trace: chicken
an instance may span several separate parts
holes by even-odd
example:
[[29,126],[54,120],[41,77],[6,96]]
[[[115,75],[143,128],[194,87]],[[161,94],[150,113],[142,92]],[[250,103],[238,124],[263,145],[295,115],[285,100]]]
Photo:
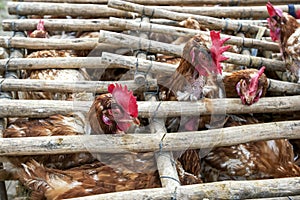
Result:
[[136,97],[134,97],[132,91],[128,91],[126,86],[122,87],[121,85],[117,84],[111,84],[108,88],[109,93],[100,95],[101,96],[96,97],[89,111],[88,116],[88,120],[90,123],[92,134],[97,134],[101,133],[110,134],[123,134],[128,131],[131,125],[134,124],[139,125],[140,123],[138,118],[138,109],[136,101]]
[[[279,139],[277,140],[259,141],[240,144],[227,147],[218,147],[212,150],[202,161],[201,170],[202,170],[203,180],[207,182],[229,180],[252,180],[257,179],[278,178],[300,176],[300,169],[294,162],[294,157],[292,145],[285,139]],[[259,122],[255,118],[249,115],[250,116],[229,116],[224,127],[239,126],[247,124],[254,124]]]
[[32,32],[29,32],[29,37],[34,38],[49,38],[49,35],[47,31],[45,30],[44,25],[44,21],[42,20],[40,20],[37,26],[37,29]]
[[[19,169],[19,180],[27,187],[33,191],[31,197],[34,200],[41,199],[45,196],[48,199],[58,199],[84,196],[89,195],[128,190],[147,188],[161,187],[153,152],[137,153],[129,152],[121,154],[93,154],[98,160],[92,163],[83,165],[73,168],[63,170],[46,167],[38,161],[32,160],[22,164],[22,168]],[[136,99],[133,95],[132,91],[128,91],[126,86],[123,87],[118,84],[109,84],[108,89],[109,93],[100,95],[96,97],[91,107],[87,118],[91,127],[92,134],[107,134],[126,133],[132,124],[139,124],[137,103]],[[85,144],[88,150],[90,144]]]
[[[222,46],[227,39],[220,39],[220,33],[212,31],[210,33],[211,40],[206,40],[202,35],[197,35],[190,40],[185,46],[183,52],[183,56],[177,69],[174,75],[170,78],[170,82],[165,85],[162,89],[161,94],[160,94],[163,100],[193,101],[201,99],[204,97],[215,98],[219,98],[223,97],[221,89],[222,85],[220,74],[222,73],[222,68],[220,62],[227,59],[221,54],[229,48],[229,46]],[[199,150],[187,150],[177,159],[177,169],[179,173],[179,177],[182,184],[190,184],[201,183]],[[185,117],[167,119],[166,125],[169,132],[198,130],[199,123],[201,120],[202,116]]]
[[[220,39],[220,33],[212,31],[210,33],[211,38],[211,42],[201,35],[197,35],[192,38],[185,46],[183,52],[183,56],[177,69],[173,76],[171,77],[170,82],[165,85],[168,90],[163,90],[161,95],[163,98],[163,100],[198,100],[208,95],[208,97],[213,98],[212,89],[220,83],[218,75],[222,74],[222,68],[220,62],[228,59],[221,54],[231,47],[229,46],[221,47],[229,38],[224,39]],[[219,97],[218,93],[215,97]]]
[[83,165],[79,167],[70,169],[64,171],[55,169],[47,168],[33,160],[25,164],[24,164],[19,176],[21,182],[34,191],[31,194],[31,200],[41,200],[44,196],[49,200],[54,200],[79,197],[104,193],[115,192],[130,190],[161,187],[158,176],[158,171],[147,173],[133,171],[129,170],[125,171],[116,170],[116,169],[98,162],[90,164]]
[[[85,134],[85,116],[81,113],[70,113],[66,115],[57,114],[44,118],[37,118],[33,119],[29,118],[24,118],[10,119],[7,127],[3,133],[3,137],[36,137],[43,136],[66,135],[74,135]],[[84,70],[70,69],[61,69],[26,70],[22,70],[22,77],[28,79],[52,80],[61,81],[78,81],[87,80]],[[34,158],[48,167],[52,167],[64,169],[70,167],[78,166],[79,164],[92,162],[95,159],[89,154],[77,154],[67,155],[64,154],[60,155],[35,156]],[[62,93],[38,91],[39,92],[31,91],[24,92],[18,92],[19,99],[27,99],[42,100],[46,99],[51,100],[87,100],[92,99],[93,94],[84,92],[80,93]],[[38,58],[61,57],[71,57],[71,52],[62,50],[44,50],[31,53],[27,58]],[[44,27],[44,23],[41,19],[37,26],[37,30],[30,33],[30,37],[43,37],[48,38],[49,36]],[[30,159],[30,156],[21,157],[9,157],[8,161],[12,163],[16,166],[19,166]]]
[[[179,25],[185,27],[183,28],[187,28],[197,30],[202,30],[200,23],[196,20],[190,17],[180,22],[179,21]],[[181,58],[179,57],[170,56],[170,55],[157,54],[157,61],[160,62],[165,62],[171,64],[178,65],[180,62]],[[180,36],[182,37],[179,37],[175,40],[171,42],[166,41],[162,41],[166,43],[171,43],[176,45],[180,45],[184,46],[191,38],[191,37]],[[165,36],[166,37],[164,33],[163,36]]]
[[[50,69],[28,70],[22,70],[21,73],[23,79],[35,79],[45,80],[68,81],[80,81],[89,80],[89,77],[84,68],[78,69],[61,69],[59,66],[56,70],[55,68]],[[28,91],[30,92],[18,92],[19,98],[22,99],[39,99],[60,100],[91,100],[94,96],[90,93],[66,93],[44,92],[34,92]],[[73,57],[75,56],[72,51],[64,50],[43,50],[39,51],[33,52],[26,57],[29,58],[45,58],[66,57]],[[37,30],[33,31],[29,36],[33,38],[39,37],[40,38],[45,38],[45,39],[49,38],[49,34],[44,27],[44,21],[41,19],[37,26]]]
[[[67,115],[62,115],[58,114],[45,118],[35,119],[23,118],[9,119],[9,124],[7,128],[3,131],[3,138],[28,137],[55,136],[64,135],[81,135],[85,133],[85,117],[80,113],[71,113]],[[49,155],[27,156],[22,156],[8,157],[4,160],[11,163],[17,167],[21,167],[21,164],[26,162],[33,158],[37,160],[41,163],[48,167],[63,169],[80,165],[80,164],[91,163],[96,159],[90,154],[86,153],[80,153],[78,154],[71,154]]]
[[240,97],[242,104],[249,105],[251,105],[259,100],[259,98],[265,96],[266,92],[267,92],[268,84],[267,78],[264,73],[265,67],[263,67],[259,70],[253,69],[249,69],[241,70],[231,73],[224,74],[222,79],[224,84],[225,89],[227,98]]
[[283,13],[281,9],[275,8],[269,1],[266,5],[270,18],[267,19],[270,30],[270,34],[273,41],[278,41],[283,58],[286,64],[286,68],[298,79],[298,83],[300,83],[300,27],[300,23],[292,16],[284,12]]

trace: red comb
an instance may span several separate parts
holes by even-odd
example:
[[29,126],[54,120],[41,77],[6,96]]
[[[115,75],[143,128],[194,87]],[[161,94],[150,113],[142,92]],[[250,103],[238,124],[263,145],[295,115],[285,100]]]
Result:
[[226,41],[230,39],[231,38],[226,38],[220,39],[220,32],[212,31],[210,31],[210,35],[212,43],[212,46],[210,50],[212,57],[216,64],[217,68],[217,72],[221,74],[222,74],[222,67],[220,63],[221,62],[228,59],[228,58],[222,55],[225,51],[229,49],[230,47],[229,45],[225,46],[222,46]]
[[299,8],[296,12],[296,18],[299,19],[300,19],[300,10]]
[[127,112],[133,117],[137,117],[138,115],[138,108],[137,104],[136,97],[134,97],[132,91],[128,91],[126,84],[123,89],[120,84],[115,83],[117,84],[110,84],[108,87],[108,92],[110,92],[117,103],[119,105]]
[[37,30],[45,30],[44,23],[44,22],[41,18],[39,22],[37,25]]
[[282,17],[282,15],[283,11],[280,9],[276,8],[269,2],[266,4],[268,12],[270,17],[273,17],[277,15],[280,17]]
[[250,94],[251,93],[256,91],[257,90],[259,78],[261,77],[264,72],[265,68],[265,66],[261,67],[257,74],[256,73],[255,77],[251,78],[249,89]]

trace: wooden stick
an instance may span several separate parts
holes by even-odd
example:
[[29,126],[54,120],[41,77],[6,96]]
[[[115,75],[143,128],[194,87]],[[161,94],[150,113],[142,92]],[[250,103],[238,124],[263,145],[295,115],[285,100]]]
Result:
[[[2,57],[5,58],[20,58],[24,57],[24,51],[23,51],[20,49],[10,49],[10,55],[7,53],[2,54]],[[8,198],[5,181],[0,181],[0,198],[4,200],[7,200]],[[5,78],[12,80],[16,80],[18,78],[18,74],[17,71],[5,70],[4,77]],[[0,95],[2,99],[12,98],[15,96],[11,91],[7,92],[5,92],[1,91],[1,95]],[[6,128],[7,124],[7,119],[1,118],[3,119],[0,119],[1,134],[1,138],[3,135],[3,130]],[[25,36],[24,32],[16,32],[15,31],[14,36],[22,38],[26,37]],[[3,163],[0,163],[0,170],[3,169]]]
[[93,69],[100,68],[105,68],[109,67],[100,61],[102,61],[101,57],[57,57],[53,58],[20,58],[4,59],[0,59],[0,71],[5,71],[7,67],[8,70],[26,70],[45,69],[49,69],[53,68],[58,69],[69,69],[90,68],[95,68]]
[[[290,96],[286,97],[268,97],[262,98],[256,103],[250,106],[242,105],[240,99],[205,99],[195,102],[176,102],[172,101],[154,102],[148,103],[150,102],[138,101],[139,115],[141,117],[147,118],[155,116],[159,118],[167,117],[186,116],[195,116],[212,114],[223,114],[222,112],[218,113],[219,110],[224,110],[228,114],[262,113],[279,113],[296,111],[300,111],[300,105],[299,96]],[[25,117],[38,118],[45,117],[59,113],[60,114],[67,114],[71,112],[81,112],[86,113],[91,105],[91,102],[81,101],[66,101],[44,100],[0,100],[0,117]]]
[[[69,68],[75,68],[75,69],[84,67],[89,68],[106,68],[119,67],[126,68],[131,70],[135,70],[136,65],[138,64],[139,70],[145,72],[150,72],[155,74],[159,74],[172,75],[175,71],[177,67],[176,65],[146,60],[144,59],[137,59],[132,56],[124,56],[116,54],[104,52],[101,57],[81,57],[59,58],[29,58],[23,59],[13,58],[9,60],[7,59],[0,59],[0,71],[4,71],[7,63],[7,70],[18,70],[23,69],[28,70],[39,69],[56,68],[60,69]],[[269,84],[271,84],[268,89],[268,91],[273,92],[279,92],[283,94],[290,95],[299,95],[300,91],[299,84],[269,79]],[[7,82],[10,84],[3,87],[9,90],[8,86],[17,87],[12,85],[19,84],[18,82],[13,82],[12,80],[7,80],[3,82],[4,86]],[[23,87],[28,87],[25,80],[21,83]],[[97,92],[101,93],[105,91],[99,89],[98,87]],[[97,82],[87,85],[93,85],[98,83]],[[71,83],[72,86],[76,83]],[[38,82],[34,83],[38,85]]]
[[[129,47],[133,49],[139,49],[154,53],[170,54],[182,57],[182,50],[183,50],[182,46],[164,43],[151,40],[142,39],[137,37],[118,33],[101,30],[99,38],[99,42],[103,42],[111,44],[118,45],[122,47]],[[243,55],[228,52],[224,52],[224,56],[230,58],[224,62],[240,65],[252,67],[256,67],[257,68],[265,65],[267,69],[278,71],[285,71],[285,63],[282,61],[280,61],[258,57]]]
[[13,37],[13,38],[5,36],[6,37],[0,37],[0,46],[6,48],[16,48],[37,49],[63,49],[84,50],[89,50],[93,49],[97,47],[97,38],[87,38],[65,39],[56,39],[34,38],[25,38]]
[[[88,93],[103,93],[107,92],[107,88],[109,84],[116,82],[114,81],[69,81],[46,80],[32,79],[0,79],[1,85],[1,91],[40,91],[51,92],[60,93],[58,92],[67,93],[85,92]],[[143,88],[149,90],[155,90],[157,86],[157,82],[153,79],[147,81],[147,86],[143,86],[136,84],[133,80],[125,81],[119,81],[117,82],[123,85],[127,85],[130,90],[140,90]]]
[[[49,31],[96,31],[103,30],[120,31],[124,30],[117,27],[111,26],[109,25],[109,21],[106,19],[44,19],[44,25],[46,30]],[[35,30],[37,25],[39,21],[39,19],[7,19],[2,21],[2,26],[4,31],[28,31]]]
[[141,38],[133,36],[118,33],[107,31],[100,30],[102,31],[100,31],[99,42],[100,42],[119,45],[121,47],[126,47],[126,46],[133,49],[134,50],[143,50],[154,53],[159,53],[175,55],[179,56],[181,55],[182,47],[181,47],[177,45],[173,45],[169,44]]
[[[149,23],[138,22],[131,20],[122,19],[118,18],[110,17],[109,22],[109,24],[113,26],[117,26],[124,29],[133,30],[153,32],[179,36],[192,37],[196,35],[197,34],[205,35],[209,36],[209,32],[205,31],[196,30],[185,28],[168,26]],[[221,35],[222,38],[226,38],[230,37],[230,40],[227,41],[226,44],[230,44],[244,47],[253,48],[257,48],[267,50],[275,51],[279,51],[279,48],[278,43],[248,38],[244,38],[222,34]]]
[[263,198],[256,198],[246,199],[249,200],[287,200],[300,199],[300,196],[298,195],[291,195],[287,196],[277,197]]
[[300,84],[288,82],[271,79],[268,79],[268,85],[269,83],[268,90],[270,92],[274,92],[283,94],[287,95],[291,95],[300,94]]
[[[10,59],[8,66],[8,70],[25,69],[31,70],[34,69],[61,68],[79,68],[83,67],[92,68],[103,68],[120,67],[135,70],[137,62],[140,71],[158,74],[172,75],[178,66],[170,64],[138,59],[132,56],[122,56],[115,54],[104,52],[101,57],[91,57],[87,58],[85,57],[81,58],[77,57],[67,58],[49,58],[45,59],[33,58],[20,59],[16,58]],[[84,91],[89,92],[95,92],[100,93],[107,92],[105,88],[109,82],[96,82],[98,81],[90,82],[86,81],[80,82],[67,82],[63,81],[57,82],[53,81],[33,80],[17,80],[5,79],[2,83],[2,91],[38,91],[69,92],[80,92]],[[269,83],[268,91],[280,93],[286,95],[300,95],[300,85],[295,83],[280,81],[272,79],[268,79]],[[138,88],[138,85],[130,82],[119,82],[122,84],[127,84],[129,88],[134,90]],[[4,71],[8,59],[0,60],[0,71]],[[150,90],[154,89],[156,83],[154,80],[147,83]],[[58,87],[60,83],[62,87]]]
[[229,146],[242,143],[258,141],[263,140],[280,139],[284,138],[289,139],[300,139],[300,121],[288,121],[264,123],[248,125],[198,131],[183,132],[166,135],[160,148],[161,138],[160,134],[143,133],[137,134],[111,135],[106,134],[94,135],[61,136],[41,137],[35,137],[33,141],[31,137],[17,138],[0,138],[1,145],[0,148],[0,156],[42,155],[47,154],[60,154],[86,152],[97,153],[117,153],[140,152],[157,152],[161,150],[166,151],[180,151],[190,149],[212,148],[222,146]]
[[[128,191],[112,193],[103,194],[91,196],[76,198],[76,200],[103,200],[109,199],[120,200],[129,200],[133,197],[136,199],[169,200],[170,199],[191,199],[195,200],[206,199],[236,199],[257,198],[261,198],[281,196],[286,196],[299,195],[300,193],[298,187],[300,179],[299,176],[295,178],[290,178],[270,179],[262,180],[240,181],[226,181],[210,183],[198,184],[183,186],[179,186],[176,190],[175,194],[167,188],[162,188],[148,189]],[[75,200],[75,199],[68,199],[70,200]]]
[[109,66],[113,66],[115,65],[121,67],[125,67],[129,69],[135,69],[137,65],[139,69],[139,70],[144,72],[148,72],[156,74],[163,74],[170,75],[174,73],[177,67],[177,65],[170,64],[166,63],[151,61],[139,58],[137,59],[136,57],[130,56],[123,56],[116,54],[105,52],[103,53],[102,54],[102,63],[107,65]]
[[258,26],[247,24],[242,24],[235,21],[232,21],[228,19],[226,20],[210,17],[206,16],[196,15],[185,13],[179,13],[158,8],[152,8],[150,7],[123,1],[119,0],[109,0],[108,2],[108,6],[114,8],[127,11],[139,13],[139,14],[154,17],[161,18],[165,18],[180,21],[187,19],[189,17],[191,17],[197,20],[200,24],[204,25],[208,28],[221,30],[222,29],[226,29],[239,32],[237,31],[256,33],[260,27]]
[[[188,6],[185,7],[181,6],[149,6],[154,9],[158,8],[176,12],[193,14],[198,15],[209,16],[219,18],[251,18],[260,19],[269,17],[269,15],[267,11],[266,5],[262,6],[245,6],[243,7],[239,6],[235,7],[215,6],[194,7]],[[278,8],[284,11],[284,12],[288,12],[289,9],[287,4],[285,3],[287,5],[277,5],[272,1],[276,8]],[[294,5],[296,10],[300,9],[300,5]]]
[[63,4],[51,3],[17,2],[8,2],[7,5],[9,14],[16,15],[37,15],[42,16],[46,15],[63,16],[80,16],[90,18],[100,17],[104,18],[112,16],[121,17],[135,18],[136,14],[119,10],[118,9],[108,8],[107,5],[87,4]]
[[50,68],[61,69],[76,69],[85,67],[86,68],[100,69],[119,67],[134,70],[138,64],[139,70],[146,72],[150,70],[151,73],[161,73],[172,74],[176,70],[177,66],[171,64],[159,62],[151,61],[143,59],[137,59],[132,56],[122,56],[122,55],[103,52],[101,57],[84,57],[50,58],[40,58],[10,59],[0,59],[0,71],[5,71],[6,67],[9,70],[21,70],[50,69]]
[[[152,1],[144,0],[126,0],[129,2],[146,5],[169,5],[190,6],[200,6],[209,4],[212,5],[235,6],[244,5],[246,6],[253,5],[264,5],[269,1],[267,0],[150,0]],[[21,1],[28,2],[44,2],[63,3],[90,3],[107,4],[108,0],[23,0]],[[285,4],[289,4],[298,3],[300,2],[297,0],[287,0],[289,1],[284,1]],[[272,0],[273,5],[274,4],[283,4],[282,0]]]

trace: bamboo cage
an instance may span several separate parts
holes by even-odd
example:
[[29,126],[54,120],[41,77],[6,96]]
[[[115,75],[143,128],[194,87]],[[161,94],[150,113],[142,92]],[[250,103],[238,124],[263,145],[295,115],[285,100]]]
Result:
[[[158,59],[161,55],[176,59],[182,56],[184,44],[175,44],[171,41],[182,38],[190,38],[198,34],[208,37],[210,32],[183,27],[180,22],[190,17],[198,21],[204,30],[221,30],[221,38],[231,37],[226,44],[241,50],[238,52],[226,52],[222,54],[228,58],[222,64],[258,69],[265,65],[267,74],[284,74],[286,70],[285,61],[269,56],[280,52],[278,43],[272,42],[266,20],[268,14],[265,4],[269,1],[249,0],[151,0],[23,0],[7,2],[7,12],[17,18],[2,20],[3,31],[12,31],[12,36],[0,36],[0,65],[0,160],[4,165],[0,164],[0,196],[3,200],[27,198],[22,193],[15,197],[7,197],[5,187],[7,181],[18,179],[6,165],[7,159],[15,157],[86,153],[99,154],[125,154],[129,152],[138,153],[152,152],[162,187],[124,191],[119,191],[75,198],[80,200],[107,199],[286,199],[300,196],[300,177],[295,177],[240,181],[234,180],[186,185],[182,185],[176,165],[176,153],[187,150],[210,149],[266,140],[286,139],[291,140],[300,139],[300,84],[280,78],[268,77],[267,96],[250,106],[243,105],[239,98],[230,98],[214,99],[204,98],[197,101],[160,101],[158,93],[160,87],[165,84],[164,76],[169,77],[176,72],[179,63],[168,63]],[[138,118],[148,120],[147,129],[141,130],[136,134],[131,133],[119,135],[85,135],[86,130],[82,130],[81,135],[41,137],[3,138],[3,133],[11,119],[18,118],[40,119],[59,114],[81,113],[85,118],[92,104],[92,100],[69,101],[65,99],[50,100],[22,99],[22,93],[53,93],[92,94],[93,98],[99,94],[108,93],[108,84],[117,83],[126,86],[136,94],[142,94],[144,98],[138,99]],[[180,131],[176,134],[168,133],[165,122],[167,118],[175,117],[222,116],[245,115],[250,113],[259,119],[260,123],[240,126],[191,131]],[[24,71],[45,70],[85,70],[89,76],[85,81],[64,80],[60,81],[22,78]],[[72,57],[27,58],[30,52],[53,50],[71,52]],[[29,38],[29,33],[35,30],[39,20],[43,19],[45,30],[49,32],[50,38]],[[272,4],[288,13],[292,3],[295,10],[300,9],[299,1],[281,1],[273,0]],[[114,77],[114,70],[127,70],[119,80],[100,80],[100,76],[107,70],[112,70],[108,77]],[[92,31],[97,37],[79,37]],[[156,38],[166,36],[165,42]],[[226,76],[232,72],[222,72]]]

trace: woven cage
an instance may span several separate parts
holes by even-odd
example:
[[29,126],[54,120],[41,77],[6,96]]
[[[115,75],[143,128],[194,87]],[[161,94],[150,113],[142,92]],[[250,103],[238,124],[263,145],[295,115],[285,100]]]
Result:
[[[97,94],[106,93],[108,84],[117,82],[144,95],[143,100],[138,101],[139,117],[149,119],[149,132],[144,134],[106,135],[58,136],[30,138],[0,138],[0,157],[47,155],[67,153],[69,154],[94,150],[100,153],[153,152],[162,188],[152,188],[100,194],[93,196],[77,197],[76,199],[145,199],[269,199],[292,199],[300,196],[300,177],[244,181],[226,181],[182,186],[178,178],[178,173],[174,164],[174,152],[189,149],[210,149],[221,146],[227,146],[254,141],[276,139],[300,139],[300,123],[299,119],[300,103],[299,99],[300,85],[292,82],[269,79],[268,96],[250,106],[242,105],[240,99],[224,99],[222,104],[216,99],[208,99],[192,102],[158,101],[158,76],[169,76],[176,71],[177,65],[152,59],[159,55],[181,58],[183,46],[156,40],[150,37],[152,33],[173,38],[184,37],[192,37],[197,34],[209,35],[206,31],[195,30],[182,27],[179,22],[191,16],[208,30],[220,30],[222,37],[231,36],[227,44],[235,45],[244,50],[245,54],[241,53],[225,52],[224,56],[228,57],[225,63],[252,68],[265,66],[267,70],[285,74],[285,62],[271,57],[279,54],[279,44],[271,42],[266,20],[268,14],[264,4],[268,1],[250,0],[220,0],[216,1],[194,0],[179,1],[171,0],[154,1],[132,0],[128,1],[114,0],[23,0],[8,3],[8,13],[17,17],[1,21],[4,31],[12,31],[12,37],[0,36],[1,57],[0,62],[0,69],[2,76],[0,80],[0,123],[2,131],[6,128],[8,118],[22,117],[41,118],[57,114],[67,114],[71,112],[81,112],[86,116],[92,101],[32,100],[18,99],[16,92],[40,91],[47,92],[76,93],[83,92]],[[166,134],[164,121],[166,117],[224,114],[243,114],[252,113],[262,119],[266,119],[265,123],[217,129]],[[107,80],[99,82],[97,75],[86,81],[54,81],[20,78],[20,70],[49,69],[47,68],[72,69],[86,68],[94,72],[112,69],[128,70],[130,79],[126,77],[118,81]],[[44,39],[27,37],[28,32],[35,30],[40,18],[43,18],[46,30],[52,33],[73,33],[77,35],[84,32],[99,32],[99,38],[54,38]],[[68,50],[89,52],[88,56],[48,58],[25,58],[26,53],[39,50]],[[7,199],[5,182],[16,179],[3,165],[0,169],[0,192],[3,199]],[[275,122],[266,122],[271,115],[281,119]],[[88,149],[85,141],[99,141],[96,147],[93,142]],[[277,5],[284,11],[288,11],[288,5]],[[291,0],[283,3],[299,3]],[[239,37],[237,33],[243,33],[245,37]],[[273,4],[282,3],[274,0]],[[300,5],[294,5],[296,10]],[[213,142],[214,138],[221,138]]]

